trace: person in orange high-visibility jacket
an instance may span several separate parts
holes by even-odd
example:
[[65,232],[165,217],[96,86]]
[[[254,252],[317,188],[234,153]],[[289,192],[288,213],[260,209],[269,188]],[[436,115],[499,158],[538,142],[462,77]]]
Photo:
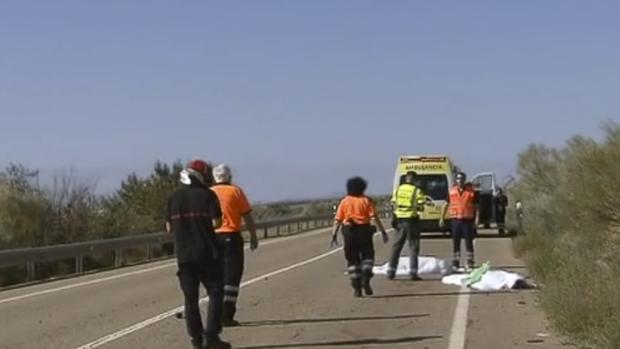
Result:
[[360,177],[352,177],[347,182],[347,196],[338,204],[332,236],[332,247],[338,244],[337,235],[341,227],[344,243],[344,252],[348,267],[348,274],[356,297],[362,297],[362,287],[366,295],[372,295],[373,291],[370,284],[375,255],[373,239],[376,228],[370,224],[373,220],[382,233],[384,243],[388,242],[388,236],[376,212],[373,202],[364,193],[367,187],[366,181]]
[[460,269],[461,253],[461,242],[464,238],[467,255],[467,269],[474,268],[475,264],[474,246],[473,241],[475,237],[478,224],[478,210],[477,195],[472,185],[466,182],[466,176],[463,172],[456,173],[456,185],[450,191],[448,203],[444,208],[440,224],[442,227],[444,224],[444,219],[449,210],[451,221],[451,229],[453,244],[453,269]]
[[210,188],[218,197],[222,213],[222,226],[216,229],[216,241],[223,258],[224,268],[224,292],[222,324],[226,327],[238,326],[239,322],[234,319],[236,308],[237,299],[239,295],[240,285],[244,268],[244,240],[241,234],[241,221],[243,217],[250,235],[250,250],[255,250],[258,246],[255,224],[251,213],[252,209],[242,189],[231,183],[232,175],[230,168],[224,164],[216,166],[213,170],[213,176],[215,184]]

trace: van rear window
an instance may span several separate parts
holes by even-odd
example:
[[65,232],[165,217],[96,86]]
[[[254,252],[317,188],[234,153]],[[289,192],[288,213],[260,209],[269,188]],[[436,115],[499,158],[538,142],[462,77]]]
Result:
[[417,179],[418,183],[416,183],[418,187],[422,188],[425,193],[434,200],[448,200],[449,193],[448,180],[446,175],[432,174],[419,174]]

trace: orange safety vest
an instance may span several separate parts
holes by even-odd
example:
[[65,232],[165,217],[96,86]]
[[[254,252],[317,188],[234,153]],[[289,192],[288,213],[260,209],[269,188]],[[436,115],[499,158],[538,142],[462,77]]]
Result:
[[452,219],[475,219],[475,192],[471,186],[467,186],[461,191],[458,186],[454,186],[450,191],[450,214]]

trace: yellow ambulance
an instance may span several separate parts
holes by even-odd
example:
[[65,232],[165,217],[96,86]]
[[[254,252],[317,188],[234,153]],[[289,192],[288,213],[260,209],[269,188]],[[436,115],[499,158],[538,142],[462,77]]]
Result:
[[447,232],[449,224],[447,224],[443,229],[439,227],[439,220],[442,212],[442,208],[447,204],[450,189],[454,184],[454,176],[457,169],[447,155],[404,155],[399,158],[394,179],[393,194],[403,181],[406,173],[412,171],[416,172],[418,176],[416,185],[422,189],[427,196],[427,204],[423,212],[420,213],[420,218],[422,231]]

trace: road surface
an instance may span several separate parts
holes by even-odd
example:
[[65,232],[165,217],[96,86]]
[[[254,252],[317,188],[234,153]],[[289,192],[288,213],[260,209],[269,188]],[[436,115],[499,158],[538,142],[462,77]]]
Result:
[[[221,337],[232,342],[235,348],[255,349],[270,348],[395,348],[455,349],[472,348],[565,348],[549,329],[543,314],[536,306],[536,290],[495,293],[478,293],[444,285],[436,278],[415,283],[407,280],[389,281],[378,275],[374,280],[375,296],[361,299],[354,299],[345,274],[345,264],[342,250],[329,250],[329,230],[320,230],[291,237],[264,241],[257,252],[247,251],[246,272],[240,298],[238,318],[244,326],[225,330]],[[183,302],[176,280],[174,262],[170,260],[0,292],[0,349],[50,348],[75,349],[100,348],[111,349],[162,348],[190,348],[183,321],[173,316]],[[493,237],[477,239],[477,259],[527,275],[524,264],[511,257],[511,239]],[[450,255],[450,241],[446,239],[423,239],[422,254],[444,258]],[[382,264],[386,259],[389,248],[376,239],[377,264]]]

